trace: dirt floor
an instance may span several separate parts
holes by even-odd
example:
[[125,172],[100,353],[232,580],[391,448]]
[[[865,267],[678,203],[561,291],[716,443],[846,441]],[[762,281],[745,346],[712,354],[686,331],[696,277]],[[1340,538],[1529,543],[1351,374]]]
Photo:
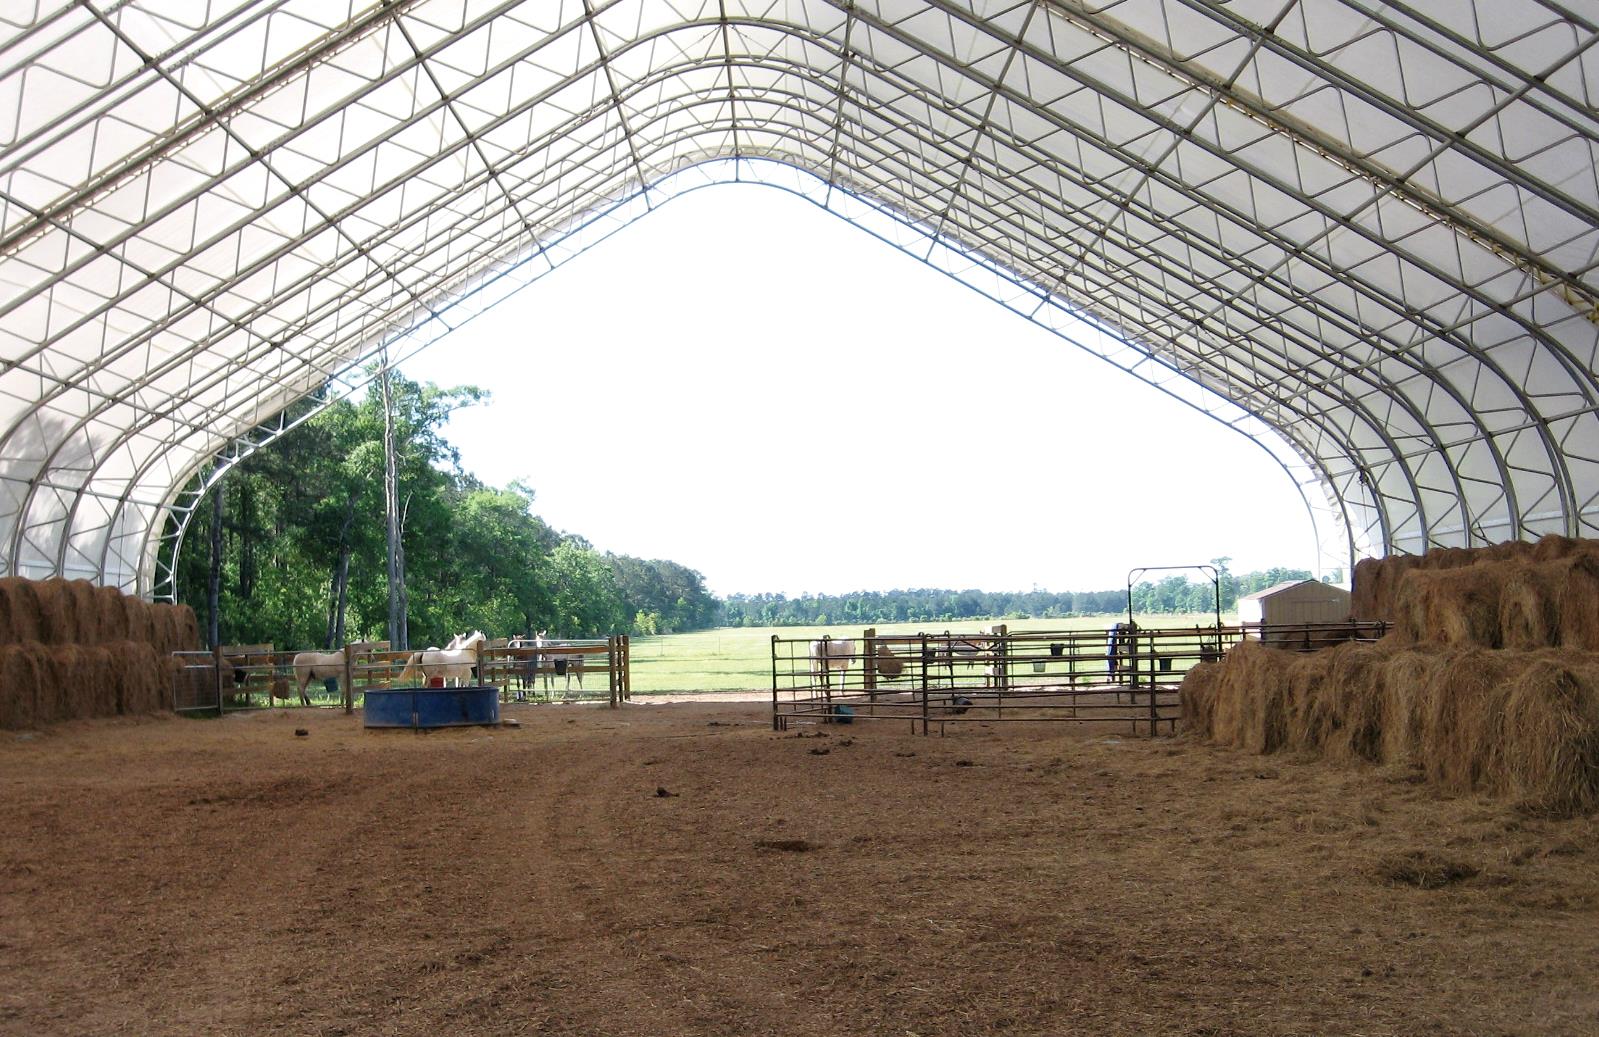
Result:
[[966,726],[926,739],[896,722],[773,732],[758,703],[507,707],[520,728],[369,732],[341,712],[291,710],[207,720],[90,721],[0,740],[0,1034],[636,1035],[1599,1034],[1599,823],[1525,818],[1503,802],[1442,796],[1407,773],[1271,758],[1094,728]]

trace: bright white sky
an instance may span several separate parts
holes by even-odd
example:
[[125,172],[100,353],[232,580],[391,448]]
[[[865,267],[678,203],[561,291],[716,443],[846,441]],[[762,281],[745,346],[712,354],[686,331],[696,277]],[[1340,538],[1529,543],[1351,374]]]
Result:
[[493,392],[491,403],[460,412],[445,431],[469,470],[491,486],[521,479],[536,489],[535,510],[556,529],[582,535],[603,551],[676,561],[703,573],[712,593],[824,593],[914,587],[1063,591],[1120,588],[1132,567],[1197,563],[1231,555],[1233,571],[1317,564],[1309,514],[1287,475],[1255,444],[808,203],[772,188],[727,184],[680,197],[554,272],[403,365],[406,376],[443,385],[476,384]]

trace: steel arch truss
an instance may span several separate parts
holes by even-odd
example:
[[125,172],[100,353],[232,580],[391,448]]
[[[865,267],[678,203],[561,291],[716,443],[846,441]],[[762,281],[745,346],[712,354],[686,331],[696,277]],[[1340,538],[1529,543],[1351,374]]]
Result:
[[160,542],[167,516],[190,508],[195,478],[273,436],[289,403],[351,375],[377,349],[413,349],[674,194],[733,176],[770,181],[803,194],[1262,442],[1308,494],[1330,559],[1560,533],[1599,536],[1599,119],[1599,29],[1578,10],[1542,0],[1283,0],[1082,2],[566,0],[215,1],[180,9],[159,0],[40,1],[25,21],[0,20],[0,573],[83,576],[148,594],[165,575]]

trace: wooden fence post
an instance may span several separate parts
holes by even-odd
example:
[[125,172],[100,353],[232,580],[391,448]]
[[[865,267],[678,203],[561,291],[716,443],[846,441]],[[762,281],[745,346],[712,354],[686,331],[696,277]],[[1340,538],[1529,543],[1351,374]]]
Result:
[[608,685],[609,703],[611,709],[619,707],[620,691],[619,673],[620,659],[620,636],[612,634],[607,639]]

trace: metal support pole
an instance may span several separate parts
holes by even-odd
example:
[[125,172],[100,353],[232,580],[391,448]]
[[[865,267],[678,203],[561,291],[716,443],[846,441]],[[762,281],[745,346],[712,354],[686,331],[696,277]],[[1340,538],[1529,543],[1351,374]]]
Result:
[[864,646],[864,653],[862,666],[864,688],[868,693],[870,701],[875,702],[876,694],[876,675],[875,662],[876,644],[875,640],[876,632],[875,628],[868,628],[863,631],[862,642]]
[[778,635],[774,634],[771,637],[772,704],[772,722],[773,730],[780,730],[778,710],[777,644],[779,640]]
[[930,713],[929,700],[929,694],[928,665],[929,653],[926,634],[920,635],[922,664],[921,683],[921,692],[922,734],[926,737],[929,733],[929,717]]
[[223,668],[224,660],[220,644],[213,645],[213,658],[214,666],[216,705],[218,716],[224,715],[223,679]]
[[1149,692],[1149,738],[1155,737],[1158,718],[1157,702],[1158,694],[1158,675],[1156,671],[1157,665],[1154,648],[1155,640],[1152,634],[1149,639],[1149,657],[1151,670],[1148,688]]
[[344,713],[350,716],[353,712],[353,684],[354,676],[352,647],[347,643],[343,646],[344,692]]

